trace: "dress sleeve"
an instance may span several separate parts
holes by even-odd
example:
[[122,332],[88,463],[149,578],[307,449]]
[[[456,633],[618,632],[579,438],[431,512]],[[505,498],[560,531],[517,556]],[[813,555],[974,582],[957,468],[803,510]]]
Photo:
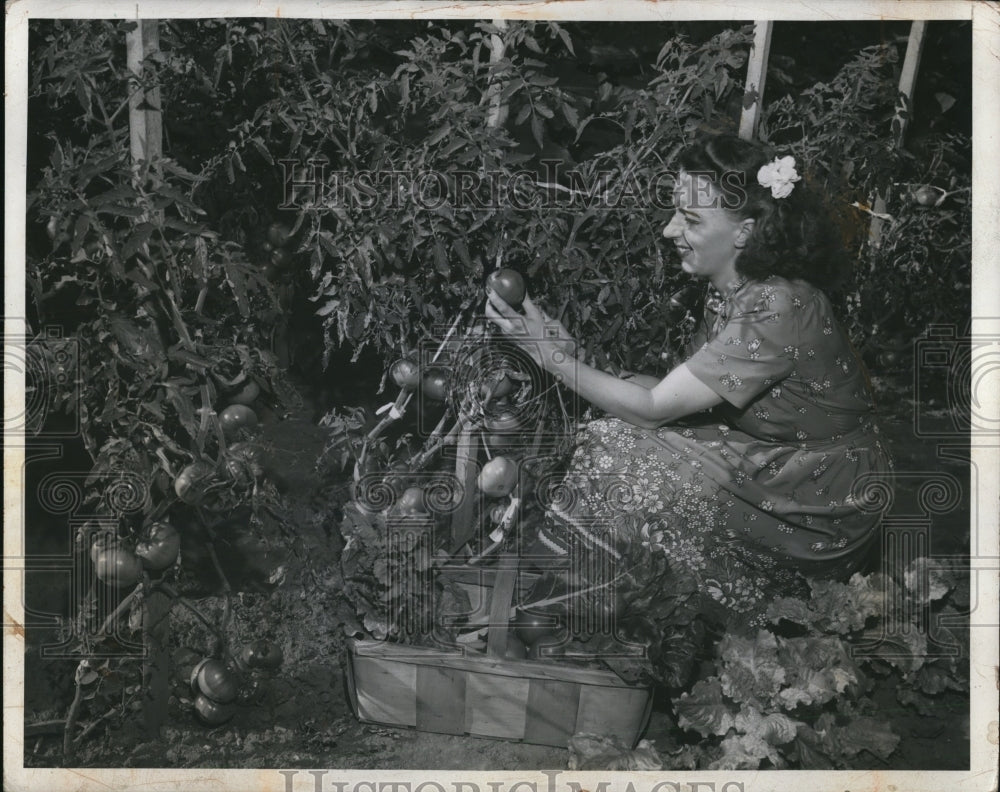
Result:
[[741,409],[745,407],[764,391],[794,371],[798,355],[799,315],[789,295],[778,289],[765,289],[756,300],[735,309],[734,314],[714,337],[710,339],[685,362],[693,374],[726,401]]

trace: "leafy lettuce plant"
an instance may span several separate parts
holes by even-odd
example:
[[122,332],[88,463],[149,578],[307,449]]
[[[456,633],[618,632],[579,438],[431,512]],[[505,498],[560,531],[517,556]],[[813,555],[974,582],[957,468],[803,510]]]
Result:
[[717,645],[714,674],[699,681],[673,702],[680,727],[699,733],[707,742],[683,748],[674,758],[679,764],[725,770],[796,767],[815,770],[858,767],[862,753],[886,760],[900,743],[889,722],[865,694],[873,687],[870,675],[895,676],[898,701],[928,713],[931,698],[948,690],[966,690],[968,686],[957,661],[961,644],[940,622],[961,615],[949,598],[962,599],[962,579],[952,571],[935,567],[926,559],[917,559],[904,574],[902,584],[883,574],[855,575],[848,582],[812,581],[809,599],[793,597],[778,599],[767,612],[774,626],[749,635],[727,633]]

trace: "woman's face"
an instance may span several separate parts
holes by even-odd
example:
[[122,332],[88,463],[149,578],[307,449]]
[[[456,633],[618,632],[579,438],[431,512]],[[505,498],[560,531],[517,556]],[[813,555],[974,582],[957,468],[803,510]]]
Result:
[[673,241],[681,258],[682,269],[689,274],[711,280],[720,291],[736,278],[735,262],[751,230],[753,221],[738,219],[723,207],[722,194],[712,186],[707,176],[689,174],[681,170],[674,189],[675,214],[663,231],[664,237]]

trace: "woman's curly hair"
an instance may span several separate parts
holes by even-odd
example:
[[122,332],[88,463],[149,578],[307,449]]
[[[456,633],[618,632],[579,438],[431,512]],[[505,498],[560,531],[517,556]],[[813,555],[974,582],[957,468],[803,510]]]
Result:
[[827,292],[835,291],[845,279],[847,258],[835,225],[822,201],[808,189],[804,179],[796,183],[791,195],[780,199],[773,198],[770,189],[758,184],[757,173],[761,167],[773,161],[775,154],[765,146],[728,135],[707,138],[682,151],[679,157],[679,169],[691,173],[706,174],[722,195],[733,196],[735,185],[741,197],[739,205],[731,209],[740,219],[751,218],[755,221],[751,236],[736,262],[738,273],[759,280],[774,274],[789,279],[802,279]]

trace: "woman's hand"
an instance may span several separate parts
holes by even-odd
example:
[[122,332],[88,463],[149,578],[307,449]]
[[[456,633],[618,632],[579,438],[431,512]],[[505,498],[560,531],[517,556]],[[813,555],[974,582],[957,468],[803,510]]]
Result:
[[563,359],[574,354],[576,347],[575,341],[561,322],[549,316],[537,306],[526,296],[523,303],[523,315],[517,312],[493,290],[487,290],[488,299],[485,311],[486,317],[504,333],[526,350],[538,364],[545,368],[551,363],[555,354],[560,353],[559,358]]

